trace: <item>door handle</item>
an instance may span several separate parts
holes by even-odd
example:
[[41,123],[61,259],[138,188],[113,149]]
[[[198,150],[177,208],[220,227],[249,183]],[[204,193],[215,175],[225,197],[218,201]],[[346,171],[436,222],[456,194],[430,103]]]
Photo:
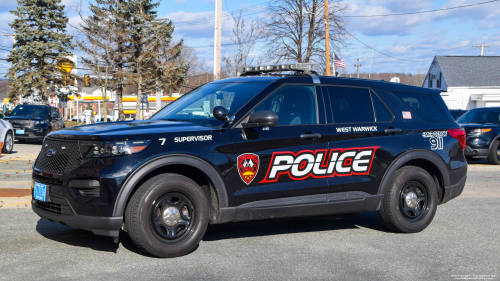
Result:
[[307,134],[302,134],[301,133],[300,138],[305,139],[320,138],[321,136],[321,134],[317,133],[305,133]]
[[402,131],[401,129],[397,128],[387,128],[389,129],[385,129],[384,132],[388,134],[397,133],[401,133]]

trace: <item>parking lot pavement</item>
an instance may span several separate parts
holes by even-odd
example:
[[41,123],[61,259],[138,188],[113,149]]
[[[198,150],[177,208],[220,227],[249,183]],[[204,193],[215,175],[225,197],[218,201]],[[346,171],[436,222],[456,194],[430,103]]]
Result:
[[3,154],[0,158],[0,208],[4,209],[9,208],[28,208],[31,197],[31,175],[34,162],[41,148],[41,144],[33,142],[21,143],[15,142],[12,154]]
[[95,280],[151,280],[156,279],[195,280],[316,279],[357,280],[456,280],[460,278],[471,280],[499,280],[500,228],[498,215],[500,211],[500,167],[481,164],[470,164],[465,192],[458,198],[439,206],[434,220],[425,231],[414,234],[398,234],[390,232],[384,227],[376,212],[361,213],[358,217],[340,220],[330,216],[295,219],[259,221],[210,226],[203,240],[195,251],[183,257],[171,259],[161,259],[145,256],[135,247],[124,231],[120,235],[120,244],[114,244],[111,238],[93,235],[89,232],[56,224],[40,218],[29,209],[0,209],[0,280],[28,279],[33,280],[74,280],[78,279]]

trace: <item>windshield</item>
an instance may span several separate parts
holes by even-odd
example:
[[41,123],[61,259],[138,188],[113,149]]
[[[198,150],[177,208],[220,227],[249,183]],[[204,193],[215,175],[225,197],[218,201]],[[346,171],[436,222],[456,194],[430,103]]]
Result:
[[474,110],[468,112],[460,117],[457,121],[457,122],[462,123],[500,123],[500,111],[490,111],[480,110],[474,111]]
[[213,115],[213,111],[214,107],[219,106],[225,107],[231,116],[247,102],[268,85],[270,83],[211,83],[200,87],[185,95],[163,109],[150,119],[155,120],[188,121],[199,125],[213,127],[220,127],[224,122],[216,119]]
[[49,116],[49,107],[43,106],[18,106],[13,109],[13,110],[10,115],[11,116],[21,116],[40,117],[44,117]]

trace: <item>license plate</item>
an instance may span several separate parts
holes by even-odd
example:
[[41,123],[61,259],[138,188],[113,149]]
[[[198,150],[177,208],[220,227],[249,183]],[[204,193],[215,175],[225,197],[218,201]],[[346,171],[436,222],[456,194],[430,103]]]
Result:
[[25,134],[25,130],[16,130],[16,134]]
[[46,200],[46,196],[48,187],[47,185],[36,182],[35,181],[34,190],[34,198],[37,200],[45,202]]

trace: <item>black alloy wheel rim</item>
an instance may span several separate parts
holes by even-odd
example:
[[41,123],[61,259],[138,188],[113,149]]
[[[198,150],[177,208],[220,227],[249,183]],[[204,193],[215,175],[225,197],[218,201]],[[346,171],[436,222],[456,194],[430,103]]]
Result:
[[163,243],[172,244],[179,243],[191,235],[195,226],[195,206],[192,200],[187,196],[179,192],[170,192],[161,196],[156,200],[154,202],[151,211],[151,226],[156,237]]
[[404,218],[408,221],[412,222],[416,222],[422,219],[426,214],[428,210],[429,200],[429,194],[428,189],[425,185],[418,181],[408,181],[408,183],[401,189],[399,203],[400,210]]

